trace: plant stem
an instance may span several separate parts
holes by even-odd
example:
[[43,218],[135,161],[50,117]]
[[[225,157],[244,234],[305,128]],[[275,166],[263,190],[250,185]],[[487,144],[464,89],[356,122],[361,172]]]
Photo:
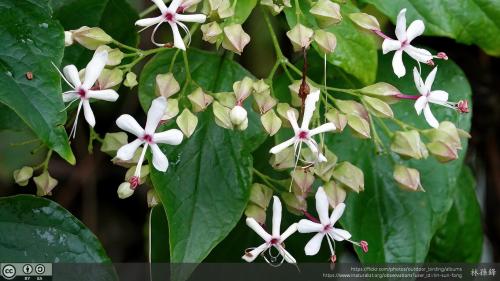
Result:
[[253,168],[253,173],[255,174],[264,181],[265,185],[266,184],[277,193],[281,193],[283,191],[281,191],[274,186],[274,184],[276,184],[283,187],[283,185],[278,181],[274,179],[273,179],[257,170],[258,169]]
[[[154,10],[158,8],[157,7],[156,5],[151,5],[140,13],[139,16],[141,18],[149,14],[154,11]],[[166,3],[170,2],[170,0],[163,0],[164,3]]]
[[120,42],[114,39],[113,39],[112,43],[121,48],[131,51],[135,53],[140,53],[141,51],[141,50],[127,45]]
[[43,171],[45,171],[49,168],[48,167],[53,150],[51,149],[47,151],[47,153],[46,157],[43,162],[38,165],[33,167],[34,170],[38,170],[43,168]]

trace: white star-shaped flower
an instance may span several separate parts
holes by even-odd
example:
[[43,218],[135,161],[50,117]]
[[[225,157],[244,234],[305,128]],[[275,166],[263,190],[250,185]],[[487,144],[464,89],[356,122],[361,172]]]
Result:
[[155,133],[157,127],[165,113],[167,102],[164,96],[154,99],[148,112],[146,124],[144,130],[131,115],[125,114],[120,116],[116,122],[117,126],[123,130],[135,135],[137,139],[121,147],[117,152],[116,157],[121,160],[127,161],[133,158],[136,150],[142,145],[144,144],[143,150],[138,162],[134,176],[136,181],[140,176],[141,167],[147,148],[150,147],[153,155],[153,164],[154,168],[165,173],[169,164],[168,160],[157,144],[159,143],[173,145],[179,145],[183,139],[183,135],[181,131],[177,129],[173,129],[158,133]]
[[290,253],[286,251],[282,244],[288,237],[297,231],[297,222],[291,225],[280,235],[280,229],[282,213],[282,205],[278,197],[274,196],[273,205],[272,230],[272,234],[267,233],[255,219],[248,217],[246,220],[247,225],[255,231],[265,242],[252,250],[245,253],[242,257],[245,261],[250,262],[254,261],[261,253],[273,247],[278,250],[279,254],[289,263],[296,263],[296,261]]
[[406,75],[406,70],[402,58],[403,51],[407,53],[407,54],[418,62],[427,63],[432,60],[433,56],[430,52],[424,49],[415,47],[410,44],[412,40],[424,33],[425,27],[423,21],[419,20],[413,21],[406,30],[406,9],[402,9],[398,15],[397,20],[395,33],[397,38],[397,40],[386,38],[383,42],[382,46],[383,54],[386,54],[391,51],[396,51],[392,61],[394,73],[399,77]]
[[345,203],[339,203],[334,209],[330,217],[329,216],[329,204],[327,196],[323,188],[319,187],[315,195],[316,207],[319,218],[319,222],[315,222],[305,219],[300,220],[298,224],[298,231],[301,233],[309,233],[318,232],[306,245],[305,250],[306,255],[316,255],[320,248],[324,237],[326,236],[332,256],[336,255],[335,254],[332,242],[337,241],[349,240],[351,238],[351,234],[346,230],[335,228],[334,225],[340,218],[345,210]]
[[117,92],[111,89],[97,90],[91,90],[103,70],[106,64],[108,57],[108,53],[106,50],[95,52],[93,57],[85,69],[85,74],[83,82],[80,79],[79,73],[75,65],[69,65],[64,67],[62,77],[72,89],[72,90],[63,93],[63,101],[72,103],[77,100],[80,100],[75,121],[69,136],[75,138],[78,119],[82,106],[83,106],[84,115],[87,122],[91,127],[94,127],[96,122],[92,109],[91,110],[89,99],[95,99],[113,102],[117,100],[119,96]]
[[159,27],[162,23],[167,22],[171,27],[174,39],[174,47],[184,50],[186,49],[185,45],[178,28],[179,25],[189,36],[189,30],[183,22],[191,22],[204,23],[206,19],[206,15],[202,14],[181,14],[185,8],[181,7],[182,0],[173,0],[168,8],[162,0],[152,0],[162,13],[159,17],[141,19],[135,22],[136,25],[144,27],[141,31],[150,27],[156,25],[151,36],[151,40],[157,47],[162,47],[166,44],[161,44],[156,42],[154,37]]
[[419,72],[415,67],[413,71],[416,87],[421,95],[415,102],[415,108],[418,115],[420,115],[423,109],[424,115],[426,120],[429,125],[435,128],[439,127],[439,123],[432,113],[430,107],[429,103],[433,103],[456,109],[455,108],[457,107],[447,102],[449,94],[447,92],[440,90],[431,91],[432,85],[434,81],[437,71],[437,66],[429,74],[424,83]]
[[317,142],[312,137],[315,135],[326,132],[335,130],[336,128],[334,124],[329,122],[311,130],[309,128],[309,124],[315,110],[317,101],[319,100],[320,90],[315,90],[306,97],[304,113],[301,127],[298,126],[297,116],[295,116],[294,110],[287,110],[287,116],[289,121],[292,126],[294,132],[294,136],[288,140],[271,148],[270,153],[276,154],[294,144],[296,158],[300,152],[300,146],[297,154],[297,147],[303,143],[306,143],[314,155],[317,155],[318,162],[323,162],[327,161],[326,157],[319,150]]

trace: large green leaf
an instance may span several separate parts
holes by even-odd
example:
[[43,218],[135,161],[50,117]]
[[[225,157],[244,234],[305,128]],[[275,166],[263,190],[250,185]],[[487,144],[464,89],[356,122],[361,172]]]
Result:
[[[131,46],[135,46],[138,41],[138,35],[136,31],[135,22],[138,18],[138,14],[130,5],[127,1],[123,0],[49,0],[54,11],[54,15],[61,23],[66,31],[80,28],[81,26],[100,27],[116,40]],[[64,65],[73,64],[83,68],[87,63],[92,55],[92,53],[77,44],[65,49]]]
[[394,0],[390,1],[382,0],[363,0],[363,1],[374,5],[394,21],[401,9],[407,8],[407,23],[409,24],[412,20],[421,19],[426,23],[426,30],[425,34],[430,35],[444,36],[455,39],[459,42],[467,44],[475,44],[481,47],[486,53],[496,56],[500,56],[500,2],[488,0],[448,0],[432,1],[410,0]]
[[[243,1],[239,1],[235,7],[235,11],[234,16],[230,18],[231,23],[236,23],[243,24],[250,15],[255,7],[257,3],[257,0],[247,0]],[[233,0],[233,4],[234,2],[239,0]]]
[[[377,48],[375,40],[370,36],[360,31],[347,15],[359,11],[354,5],[350,4],[341,5],[341,11],[343,18],[341,23],[328,28],[326,30],[335,34],[337,41],[337,46],[334,52],[327,55],[327,61],[332,64],[339,67],[345,71],[358,79],[363,83],[368,84],[374,81],[377,67]],[[314,18],[309,12],[311,6],[305,1],[300,1],[301,9],[304,15],[300,19],[302,24],[315,29],[319,29]],[[297,22],[295,7],[284,9],[290,28],[293,28]],[[314,49],[321,54],[321,52],[317,46],[313,44]]]
[[28,195],[20,195],[16,196],[0,198],[0,260],[14,262],[62,262],[68,263],[79,262],[106,263],[110,261],[96,236],[89,230],[81,222],[62,207],[56,203],[47,199]]
[[453,205],[447,217],[445,225],[439,229],[432,241],[430,248],[429,255],[427,259],[432,262],[462,262],[479,263],[482,251],[483,235],[481,220],[481,212],[476,198],[475,189],[476,182],[469,168],[464,166],[454,191]]
[[[345,228],[350,230],[356,240],[367,239],[371,250],[365,254],[357,249],[361,260],[365,262],[424,262],[427,255],[430,243],[437,230],[442,227],[453,202],[453,197],[462,165],[467,145],[465,141],[459,159],[447,164],[441,164],[431,157],[421,161],[403,161],[394,156],[387,155],[377,156],[371,140],[353,140],[347,133],[334,137],[328,141],[329,146],[338,156],[340,161],[349,160],[363,169],[365,176],[365,191],[358,194],[352,194],[348,196],[346,212],[342,222]],[[449,92],[451,100],[470,99],[471,90],[466,78],[458,66],[451,61],[440,63],[433,89],[441,89]],[[392,178],[393,162],[400,162],[420,170],[422,184],[427,192],[412,193],[399,189]],[[404,93],[415,94],[416,90],[410,74],[401,79],[395,78],[391,70],[391,57],[385,56],[380,58],[380,65],[378,73],[378,80],[393,84]],[[422,116],[417,116],[413,107],[413,101],[402,101],[392,107],[396,117],[420,128],[429,128]],[[449,120],[462,129],[469,130],[471,114],[461,115],[447,108],[435,106],[432,109],[439,121]],[[384,137],[387,148],[389,144],[388,139]]]
[[[252,158],[250,152],[262,142],[264,136],[256,114],[249,111],[250,125],[245,133],[223,129],[215,124],[211,107],[204,112],[197,114],[199,121],[197,129],[191,137],[178,146],[166,146],[161,148],[171,160],[170,166],[167,172],[163,173],[153,170],[151,174],[153,184],[166,210],[169,226],[170,256],[171,262],[201,262],[219,242],[224,239],[237,223],[241,216],[247,203],[252,176]],[[214,54],[190,49],[187,54],[192,78],[207,92],[232,91],[232,83],[250,74],[239,65]],[[168,72],[168,66],[173,58],[174,50],[169,50],[154,57],[144,68],[140,81],[139,93],[142,106],[147,108],[154,97],[154,82],[157,74]],[[185,70],[181,59],[174,64],[173,74],[182,86],[185,79]],[[185,96],[189,91],[173,97]]]
[[[67,161],[74,164],[75,159],[68,142],[68,137],[63,126],[67,120],[61,96],[60,78],[52,63],[59,64],[62,58],[64,43],[63,31],[59,23],[52,19],[50,8],[43,2],[32,0],[22,0],[16,1],[0,0],[0,39],[2,43],[2,50],[0,54],[0,102],[18,115],[34,132],[45,144],[54,150]],[[12,114],[5,107],[0,114]],[[29,80],[26,76],[29,71],[33,74],[33,79]]]

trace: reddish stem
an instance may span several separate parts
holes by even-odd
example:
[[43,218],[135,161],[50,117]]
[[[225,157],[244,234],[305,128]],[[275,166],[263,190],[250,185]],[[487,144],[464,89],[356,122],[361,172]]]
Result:
[[386,35],[380,30],[372,30],[372,32],[373,32],[379,36],[385,39],[391,39],[390,37]]
[[395,95],[397,98],[404,99],[416,100],[421,96],[417,95],[408,95],[401,93],[399,93]]
[[310,220],[317,223],[319,223],[321,222],[305,210],[302,210],[303,213],[305,217],[306,217]]

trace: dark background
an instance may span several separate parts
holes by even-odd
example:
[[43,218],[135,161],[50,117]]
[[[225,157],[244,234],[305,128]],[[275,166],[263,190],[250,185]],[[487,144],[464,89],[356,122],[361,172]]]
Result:
[[[146,242],[146,219],[149,211],[146,201],[147,186],[141,186],[131,198],[124,200],[117,199],[116,189],[123,180],[126,170],[112,164],[109,156],[100,151],[97,142],[91,155],[88,151],[88,127],[80,117],[77,135],[72,146],[78,160],[76,166],[71,166],[56,156],[52,158],[49,169],[52,176],[59,180],[59,184],[54,190],[51,199],[56,201],[85,223],[99,238],[111,259],[115,262],[140,262],[147,261]],[[483,261],[500,261],[500,159],[499,146],[500,92],[500,60],[487,55],[477,47],[458,44],[449,39],[429,37],[418,38],[418,44],[425,45],[437,50],[442,50],[462,68],[468,78],[473,90],[473,105],[472,133],[466,163],[472,167],[477,180],[477,194],[482,210],[483,225],[486,238],[483,254]],[[30,153],[37,145],[14,145],[30,137],[24,133],[14,132],[1,132],[0,137],[0,197],[22,193],[35,193],[35,187],[32,182],[26,187],[20,187],[12,183],[12,171],[26,164],[37,164],[44,156],[43,149],[37,152],[34,159]],[[257,9],[243,28],[253,37],[242,57],[234,56],[246,68],[259,78],[266,77],[275,60],[269,35],[259,31],[266,27]],[[144,119],[144,113],[140,107],[134,90],[116,103],[96,103],[94,107],[97,121],[96,131],[103,135],[107,132],[116,132],[120,130],[113,124],[116,117],[125,112],[137,116],[139,120]],[[276,25],[282,36],[286,30],[284,22],[278,18]],[[198,33],[193,36],[193,45],[204,44],[199,42],[201,35]],[[282,46],[286,49],[289,44],[287,39],[282,37]],[[144,39],[141,48],[151,48]],[[141,10],[139,1],[129,0]],[[289,57],[293,57],[290,50],[286,50]],[[149,34],[143,33],[143,38],[149,38]],[[120,93],[128,91],[121,88]]]

